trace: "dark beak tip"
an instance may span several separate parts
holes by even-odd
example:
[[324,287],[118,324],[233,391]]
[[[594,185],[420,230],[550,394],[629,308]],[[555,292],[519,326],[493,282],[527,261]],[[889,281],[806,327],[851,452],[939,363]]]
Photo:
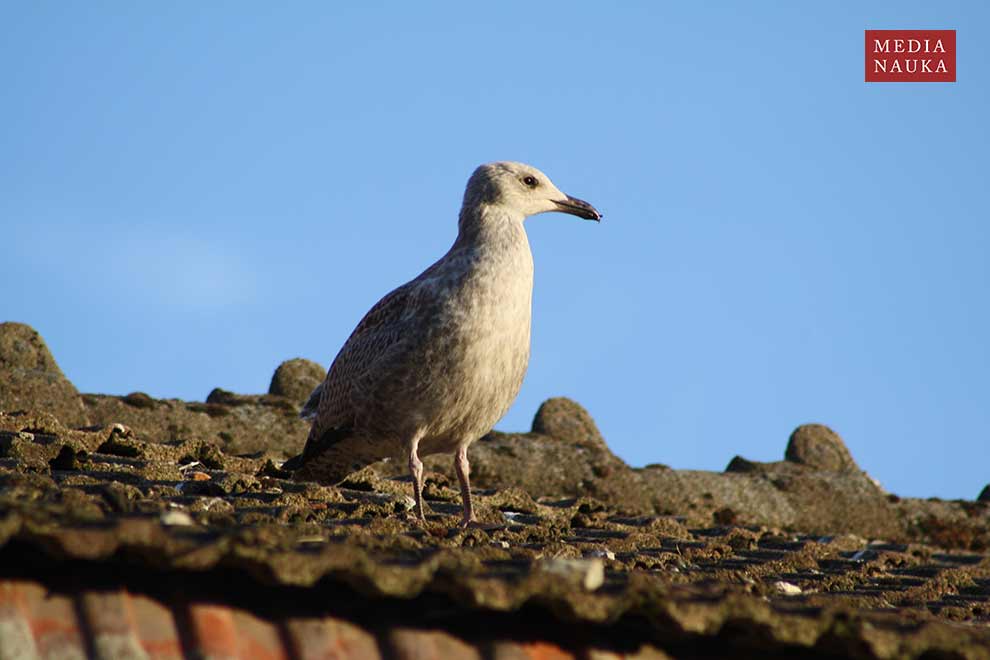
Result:
[[591,204],[579,199],[568,196],[566,200],[556,202],[559,211],[594,221],[599,222],[603,216]]

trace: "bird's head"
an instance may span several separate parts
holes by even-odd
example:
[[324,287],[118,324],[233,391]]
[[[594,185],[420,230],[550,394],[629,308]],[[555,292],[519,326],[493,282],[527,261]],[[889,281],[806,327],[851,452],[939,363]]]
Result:
[[561,192],[545,174],[536,168],[526,164],[515,162],[495,162],[482,165],[476,169],[468,181],[464,201],[464,209],[477,208],[485,205],[502,207],[513,215],[524,217],[546,212],[557,211],[600,222],[601,215],[591,204]]

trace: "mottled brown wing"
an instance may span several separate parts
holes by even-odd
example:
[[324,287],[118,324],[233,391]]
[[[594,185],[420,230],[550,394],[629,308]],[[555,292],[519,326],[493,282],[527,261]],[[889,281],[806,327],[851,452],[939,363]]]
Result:
[[326,434],[328,441],[335,436],[327,431],[353,426],[354,418],[362,406],[362,391],[368,389],[368,383],[386,375],[389,370],[387,364],[392,359],[406,337],[406,326],[415,312],[411,307],[418,298],[415,283],[408,283],[387,294],[363,317],[334,360],[323,384],[317,411],[304,453],[308,456],[320,448],[316,446]]

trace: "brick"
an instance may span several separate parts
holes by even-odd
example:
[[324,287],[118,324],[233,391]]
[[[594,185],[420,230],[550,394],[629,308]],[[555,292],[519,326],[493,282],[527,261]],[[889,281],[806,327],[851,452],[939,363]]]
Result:
[[370,632],[350,622],[327,617],[322,619],[312,618],[290,620],[285,625],[295,656],[303,660],[373,660],[383,657],[376,638]]
[[288,655],[276,625],[243,610],[233,609],[232,615],[237,634],[238,656],[243,659],[260,660],[288,660]]
[[139,642],[136,627],[131,612],[127,593],[121,589],[112,591],[87,591],[78,595],[78,603],[92,638],[92,645],[97,657],[109,660],[145,660],[149,657]]
[[0,586],[0,659],[20,660],[38,657],[38,651],[30,627],[23,596],[19,591],[20,582],[15,581],[1,581]]
[[130,606],[138,638],[142,647],[149,656],[156,660],[180,660],[184,657],[177,626],[172,611],[167,607],[156,600],[140,594],[130,594]]
[[276,625],[245,611],[214,604],[193,603],[188,606],[189,620],[192,628],[191,635],[195,653],[201,657],[216,660],[248,659],[253,660],[286,660],[289,656],[282,642],[282,637]]
[[465,642],[442,631],[401,628],[393,628],[387,635],[393,656],[400,660],[481,660],[482,655],[479,649]]
[[231,611],[226,607],[200,603],[193,603],[188,606],[188,615],[191,626],[191,641],[194,647],[193,651],[205,660],[237,660],[238,656],[237,632]]
[[494,660],[575,660],[574,654],[552,643],[540,641],[518,642],[500,640],[493,645],[491,655]]
[[87,656],[84,634],[81,629],[73,599],[65,594],[54,592],[49,592],[47,588],[37,582],[23,582],[20,587],[39,657],[55,660],[84,660]]

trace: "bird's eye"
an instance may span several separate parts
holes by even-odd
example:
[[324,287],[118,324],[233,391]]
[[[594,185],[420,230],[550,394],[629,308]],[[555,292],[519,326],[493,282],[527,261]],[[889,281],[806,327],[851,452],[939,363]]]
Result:
[[527,186],[531,188],[537,187],[538,183],[537,179],[529,174],[521,180]]

